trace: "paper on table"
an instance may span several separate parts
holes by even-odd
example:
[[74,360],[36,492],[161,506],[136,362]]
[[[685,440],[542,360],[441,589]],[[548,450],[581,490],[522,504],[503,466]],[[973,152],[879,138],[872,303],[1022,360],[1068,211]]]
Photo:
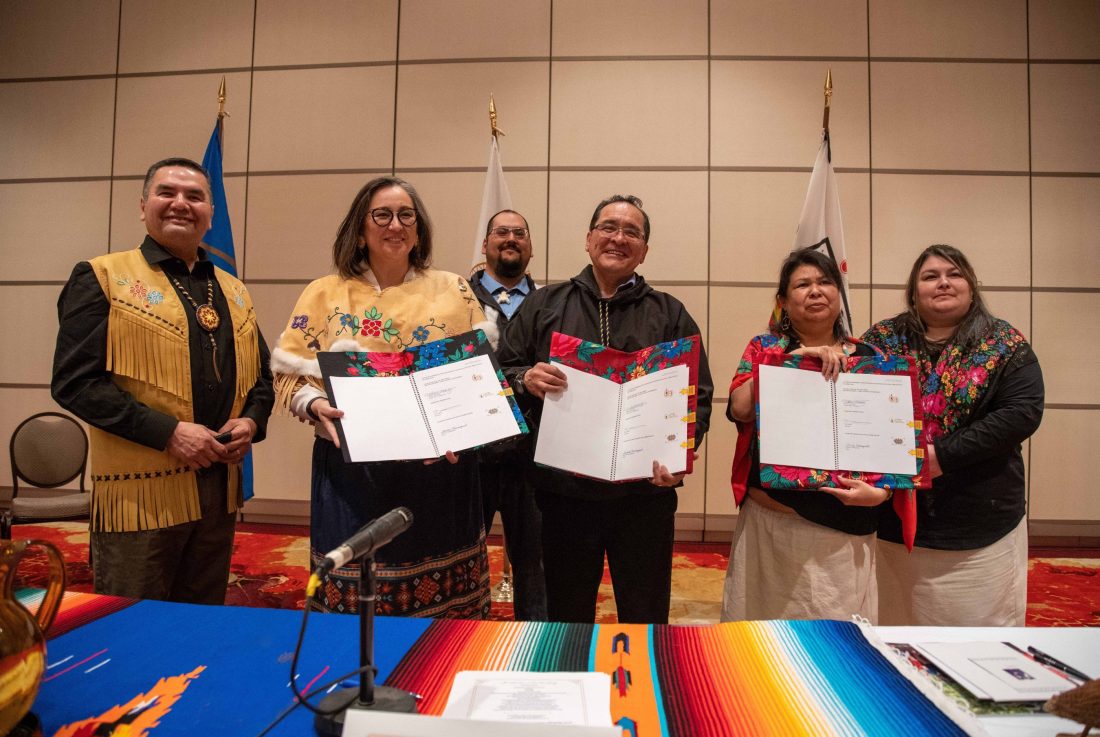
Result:
[[1005,643],[999,642],[970,642],[966,643],[912,643],[915,648],[946,674],[977,697],[998,702],[1041,701],[1078,685],[1059,675]]
[[443,717],[514,722],[534,722],[544,724],[610,726],[610,678],[606,673],[590,672],[550,672],[546,673],[499,671],[462,671],[456,674]]
[[495,722],[455,719],[425,715],[353,709],[346,711],[343,737],[622,737],[623,731],[621,727],[574,726],[512,722]]

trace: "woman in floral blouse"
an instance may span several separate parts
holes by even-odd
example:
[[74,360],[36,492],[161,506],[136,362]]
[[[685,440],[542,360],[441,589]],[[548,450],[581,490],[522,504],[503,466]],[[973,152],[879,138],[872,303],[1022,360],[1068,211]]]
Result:
[[[392,363],[377,355],[370,365],[384,374],[401,369],[400,351],[480,328],[495,341],[496,323],[486,322],[481,308],[465,280],[454,274],[430,269],[433,226],[415,188],[399,178],[381,177],[368,182],[355,197],[332,246],[336,273],[312,282],[301,295],[272,355],[277,407],[315,425],[311,498],[311,558],[314,566],[364,524],[398,506],[409,507],[415,519],[411,528],[376,553],[379,615],[481,618],[489,613],[488,569],[475,454],[448,455],[449,463],[394,462],[355,464],[344,463],[333,422],[344,413],[328,404],[316,356],[318,351],[368,351],[394,354]],[[343,612],[358,611],[358,562],[328,573],[311,601],[315,609]],[[419,351],[417,361],[444,360],[431,354],[433,346]],[[378,415],[376,422],[391,425],[400,419]]]
[[[821,361],[824,377],[833,380],[844,367],[848,356],[883,356],[879,350],[848,337],[841,311],[841,276],[833,259],[806,248],[791,254],[781,267],[776,297],[779,314],[772,319],[767,332],[752,339],[746,348],[731,385],[727,417],[737,423],[739,435],[733,464],[732,483],[735,499],[740,506],[724,588],[722,621],[752,619],[848,619],[856,613],[874,622],[877,610],[874,570],[875,532],[878,522],[878,507],[890,499],[890,492],[854,478],[840,475],[837,488],[818,487],[821,481],[796,489],[764,489],[755,422],[752,369],[754,359],[769,353],[809,356]],[[819,428],[806,426],[806,433],[820,432]]]
[[963,253],[947,244],[927,247],[912,266],[906,289],[906,311],[867,330],[864,340],[892,354],[911,354],[918,363],[933,489],[917,493],[918,511],[916,541],[911,555],[903,548],[897,519],[885,514],[880,519],[877,566],[881,625],[1024,626],[1026,607],[1027,530],[1025,512],[1025,485],[1021,443],[1037,430],[1043,413],[1044,387],[1038,360],[1023,335],[1008,323],[992,316],[984,303],[973,268]]

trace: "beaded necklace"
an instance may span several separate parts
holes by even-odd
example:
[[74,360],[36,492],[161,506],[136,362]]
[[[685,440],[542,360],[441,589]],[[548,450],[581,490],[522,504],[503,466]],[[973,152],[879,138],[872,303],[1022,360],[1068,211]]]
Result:
[[174,276],[169,274],[169,278],[194,309],[197,323],[206,332],[212,346],[212,359],[215,376],[218,382],[222,381],[217,360],[217,344],[213,334],[220,325],[220,317],[214,306],[213,289],[213,280],[207,277],[207,303],[200,305]]

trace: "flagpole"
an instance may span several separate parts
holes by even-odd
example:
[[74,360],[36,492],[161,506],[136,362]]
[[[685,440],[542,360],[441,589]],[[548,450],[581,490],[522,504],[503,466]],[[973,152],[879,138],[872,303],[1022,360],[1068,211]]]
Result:
[[484,266],[484,256],[482,252],[486,229],[492,216],[501,211],[512,207],[511,196],[504,178],[499,149],[499,137],[506,134],[500,129],[494,95],[490,93],[488,110],[490,129],[490,140],[488,150],[488,162],[477,229],[475,233],[471,258],[471,275]]
[[[211,199],[214,208],[209,230],[204,235],[203,242],[209,258],[215,265],[236,277],[239,273],[224,185],[223,156],[224,119],[230,115],[224,110],[227,97],[225,75],[219,85],[217,96],[218,106],[215,127],[209,138],[202,162],[208,173]],[[242,492],[245,502],[254,496],[254,474],[253,457],[251,449],[241,461],[241,484]]]
[[489,116],[491,131],[491,135],[494,139],[505,134],[498,126],[498,118],[493,94],[490,92],[489,111]]
[[[512,602],[514,594],[512,582],[512,571],[510,559],[507,553],[507,546],[503,544],[502,579],[495,587],[491,587],[491,597],[494,602]],[[493,93],[490,92],[489,109],[490,130],[494,145],[498,144],[500,136],[506,135],[498,126],[498,118]],[[492,217],[493,213],[483,213],[483,217]],[[475,265],[475,269],[483,266],[484,262]],[[486,535],[490,531],[486,530]],[[488,221],[484,225],[488,225]]]
[[223,74],[218,91],[218,107],[217,120],[219,147],[223,147],[224,142],[223,137],[223,119],[229,115],[225,110],[225,105],[227,97],[226,92],[226,80]]

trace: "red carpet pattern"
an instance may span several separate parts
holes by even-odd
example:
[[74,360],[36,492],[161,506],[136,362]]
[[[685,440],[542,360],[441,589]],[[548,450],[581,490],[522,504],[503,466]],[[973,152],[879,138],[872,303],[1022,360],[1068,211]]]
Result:
[[1027,625],[1032,626],[1100,626],[1100,558],[1044,558],[1029,559]]
[[[302,527],[248,524],[238,526],[226,603],[237,606],[300,609],[304,606],[304,590],[308,575],[308,533]],[[1028,626],[1100,626],[1100,557],[1032,557],[1029,562]],[[669,621],[677,624],[717,622],[727,559],[725,544],[678,544],[673,563],[673,590]],[[86,522],[61,522],[38,525],[18,525],[12,532],[16,539],[45,539],[59,547],[66,561],[69,591],[91,592],[91,573],[87,564],[88,536]],[[48,565],[44,556],[28,555],[20,565],[17,586],[43,586]],[[596,616],[599,623],[617,622],[610,577],[605,569]],[[489,538],[491,580],[495,585],[500,581],[503,558],[499,539]],[[490,619],[511,620],[511,604],[494,602]]]

